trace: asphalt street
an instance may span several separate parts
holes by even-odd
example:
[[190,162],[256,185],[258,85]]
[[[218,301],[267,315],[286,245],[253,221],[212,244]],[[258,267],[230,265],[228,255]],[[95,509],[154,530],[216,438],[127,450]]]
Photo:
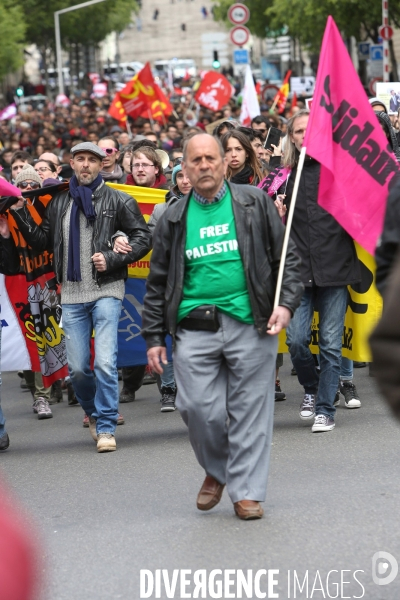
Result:
[[[398,600],[400,596],[400,574],[389,585],[378,585],[372,580],[372,558],[379,551],[387,552],[400,562],[399,512],[400,508],[400,426],[394,421],[366,369],[355,369],[355,380],[363,404],[359,410],[347,410],[343,404],[337,410],[335,431],[312,435],[311,423],[299,420],[298,411],[302,393],[296,377],[290,377],[290,364],[286,356],[280,379],[288,400],[275,404],[275,425],[265,517],[260,521],[242,522],[236,518],[226,491],[219,506],[205,514],[196,509],[195,500],[204,476],[193,455],[185,427],[178,413],[161,413],[157,385],[142,386],[134,403],[120,405],[127,423],[117,429],[118,452],[99,455],[87,429],[82,428],[82,408],[68,406],[66,401],[53,407],[54,418],[40,422],[32,412],[29,392],[22,391],[17,373],[3,373],[2,402],[11,442],[10,449],[0,455],[0,470],[14,495],[26,509],[38,533],[38,545],[43,567],[41,600],[136,600],[140,598],[140,570],[166,569],[171,579],[174,569],[197,571],[204,568],[208,575],[216,569],[280,571],[260,578],[268,598],[365,598],[369,600]],[[179,583],[175,594],[168,596],[163,583],[158,594],[142,597],[177,598],[189,597]],[[388,561],[380,561],[377,576],[382,581],[395,567]],[[217,595],[209,591],[204,597],[230,598],[234,586]],[[265,581],[274,577],[277,583],[268,593]],[[249,598],[263,597],[254,589]]]

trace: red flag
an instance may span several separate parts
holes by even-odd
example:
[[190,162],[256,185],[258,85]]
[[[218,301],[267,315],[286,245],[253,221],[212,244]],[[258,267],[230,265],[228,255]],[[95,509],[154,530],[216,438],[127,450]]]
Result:
[[286,74],[281,87],[276,95],[274,99],[274,106],[277,106],[278,110],[278,113],[283,113],[285,109],[287,100],[289,93],[289,80],[292,72],[290,69]]
[[124,108],[121,101],[119,93],[117,92],[114,97],[113,101],[108,110],[108,113],[115,119],[119,121],[120,127],[125,127],[127,116]]
[[145,118],[150,118],[157,121],[161,122],[165,122],[165,117],[168,117],[173,111],[172,105],[170,104],[169,100],[162,91],[157,84],[154,84],[154,88],[156,93],[156,97],[142,114],[141,116]]
[[195,100],[207,108],[215,112],[221,110],[230,100],[232,93],[232,86],[226,77],[215,71],[208,71],[204,76],[198,89],[195,96]]
[[159,117],[167,116],[172,113],[172,107],[168,100],[154,80],[149,63],[146,63],[145,67],[129,81],[123,90],[119,92],[121,102],[126,114],[135,118],[139,116],[148,116],[151,114],[153,118],[160,120]]
[[333,18],[329,16],[322,44],[315,91],[310,117],[304,142],[308,154],[321,163],[318,203],[329,212],[356,241],[370,253],[374,253],[377,240],[382,232],[386,201],[389,189],[398,171],[398,166],[394,155],[388,149],[388,142],[374,114]]

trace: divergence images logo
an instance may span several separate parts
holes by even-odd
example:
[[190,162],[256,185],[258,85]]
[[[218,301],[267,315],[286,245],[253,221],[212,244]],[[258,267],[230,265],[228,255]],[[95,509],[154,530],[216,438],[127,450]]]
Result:
[[372,556],[372,578],[374,583],[381,586],[390,584],[397,577],[398,571],[398,563],[392,554],[384,551],[379,551]]

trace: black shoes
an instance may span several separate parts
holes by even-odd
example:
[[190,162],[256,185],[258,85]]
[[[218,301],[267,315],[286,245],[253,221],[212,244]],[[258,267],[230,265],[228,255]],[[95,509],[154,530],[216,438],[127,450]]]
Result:
[[171,412],[176,410],[175,402],[176,392],[173,388],[167,387],[161,389],[162,396],[160,400],[161,404],[161,412]]
[[0,439],[0,451],[4,451],[8,449],[10,442],[9,437],[7,433],[5,433]]
[[63,401],[63,396],[61,384],[61,380],[58,380],[52,384],[51,389],[50,399],[48,401],[49,404],[52,405],[59,403]]
[[128,389],[124,387],[120,392],[119,403],[124,403],[133,402],[135,399],[135,392]]
[[275,390],[275,401],[282,401],[286,400],[286,395],[281,389],[280,384],[280,380],[278,379],[276,379]]

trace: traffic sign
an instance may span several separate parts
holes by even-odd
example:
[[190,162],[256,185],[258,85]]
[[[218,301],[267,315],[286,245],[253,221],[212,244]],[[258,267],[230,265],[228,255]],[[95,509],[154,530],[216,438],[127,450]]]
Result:
[[244,49],[237,49],[239,50],[234,50],[233,55],[234,60],[234,64],[248,64],[249,62],[249,54],[248,50]]
[[391,39],[393,36],[393,34],[394,32],[392,27],[388,25],[382,25],[379,29],[379,33],[383,40],[387,41]]
[[250,32],[248,28],[240,25],[235,27],[230,30],[230,38],[233,44],[240,46],[242,46],[248,42],[250,37]]
[[279,91],[281,89],[277,86],[272,84],[267,84],[262,88],[261,92],[261,96],[264,102],[265,102],[269,99],[273,99]]
[[228,17],[229,21],[235,25],[243,25],[249,21],[250,15],[250,11],[246,5],[240,3],[236,3],[231,6],[228,11]]
[[369,90],[372,95],[372,96],[376,96],[376,85],[377,83],[382,81],[382,77],[376,77],[372,79],[370,79],[368,87],[369,87]]
[[370,60],[373,61],[382,61],[383,59],[383,45],[371,45],[370,48]]
[[368,42],[362,42],[358,44],[359,58],[363,60],[365,60],[369,58],[370,54],[370,43]]

